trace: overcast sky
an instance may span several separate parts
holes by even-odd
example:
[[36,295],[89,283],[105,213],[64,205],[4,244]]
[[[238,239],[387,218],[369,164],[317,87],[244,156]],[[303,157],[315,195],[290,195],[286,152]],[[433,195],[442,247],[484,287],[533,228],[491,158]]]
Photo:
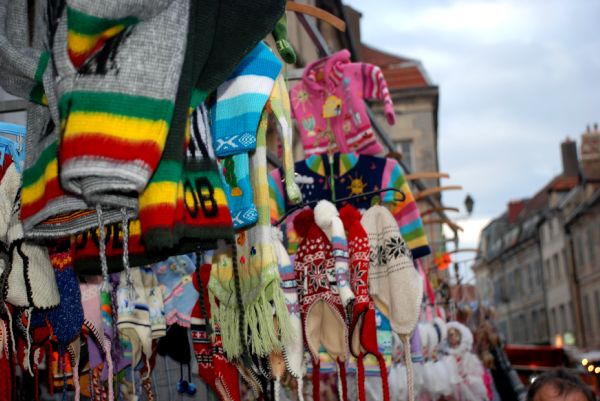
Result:
[[[560,142],[568,136],[578,141],[587,124],[600,120],[600,0],[501,0],[497,1],[425,0],[416,1],[402,0],[346,0],[345,2],[362,12],[362,40],[367,44],[392,53],[421,60],[431,79],[440,89],[439,144],[441,170],[450,173],[451,178],[443,183],[463,185],[475,200],[475,210],[470,222],[461,222],[469,228],[460,240],[465,244],[476,245],[479,229],[490,219],[501,214],[509,200],[530,196],[561,170]],[[444,204],[462,207],[466,192],[448,193],[444,194]]]

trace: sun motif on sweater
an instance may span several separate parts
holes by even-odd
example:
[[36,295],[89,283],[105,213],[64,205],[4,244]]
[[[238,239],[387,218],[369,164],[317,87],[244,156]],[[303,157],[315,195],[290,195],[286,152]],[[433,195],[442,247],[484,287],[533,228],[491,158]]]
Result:
[[351,178],[350,184],[347,188],[350,190],[350,194],[351,196],[356,195],[360,195],[364,193],[364,189],[368,186],[367,185],[364,181],[363,182],[362,177],[358,176],[352,177],[351,175],[350,180]]

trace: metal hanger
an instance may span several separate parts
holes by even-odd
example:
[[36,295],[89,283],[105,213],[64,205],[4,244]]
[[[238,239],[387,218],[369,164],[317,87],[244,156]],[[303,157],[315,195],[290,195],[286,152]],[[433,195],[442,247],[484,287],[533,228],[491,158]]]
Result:
[[[332,202],[336,204],[353,200],[380,194],[380,193],[392,191],[401,194],[401,198],[393,200],[402,202],[406,200],[406,196],[403,191],[399,190],[399,189],[390,187],[372,191],[361,194],[354,195],[338,199]],[[294,207],[284,214],[274,225],[279,225],[283,222],[293,213],[306,207],[319,202],[321,200],[316,200],[312,201],[304,202]]]

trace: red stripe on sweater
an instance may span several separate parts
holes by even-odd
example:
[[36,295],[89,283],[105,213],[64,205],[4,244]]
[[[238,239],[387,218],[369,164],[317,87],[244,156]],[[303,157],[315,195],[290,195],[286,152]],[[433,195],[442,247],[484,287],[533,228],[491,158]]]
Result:
[[59,155],[59,163],[62,164],[72,159],[76,159],[88,156],[94,156],[126,162],[130,162],[134,160],[141,160],[152,168],[156,167],[161,155],[161,149],[156,142],[152,140],[137,142],[131,142],[126,139],[119,139],[107,136],[100,133],[86,133],[85,135],[74,138],[66,138],[61,144]]

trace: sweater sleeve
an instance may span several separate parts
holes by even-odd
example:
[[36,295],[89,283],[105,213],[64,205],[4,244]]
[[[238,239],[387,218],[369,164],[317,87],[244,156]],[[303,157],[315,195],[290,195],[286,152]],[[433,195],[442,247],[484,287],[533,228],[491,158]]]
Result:
[[413,195],[405,178],[403,170],[397,161],[393,159],[387,159],[382,180],[381,188],[395,188],[401,190],[404,194],[406,198],[402,201],[394,201],[398,194],[392,191],[384,192],[382,196],[384,202],[390,204],[390,209],[395,218],[398,223],[403,239],[405,240],[415,259],[428,255],[431,251],[425,233],[419,211]]
[[381,100],[384,104],[384,112],[387,120],[390,125],[395,125],[395,113],[388,87],[382,72],[378,66],[372,64],[362,63],[363,95],[366,100]]

